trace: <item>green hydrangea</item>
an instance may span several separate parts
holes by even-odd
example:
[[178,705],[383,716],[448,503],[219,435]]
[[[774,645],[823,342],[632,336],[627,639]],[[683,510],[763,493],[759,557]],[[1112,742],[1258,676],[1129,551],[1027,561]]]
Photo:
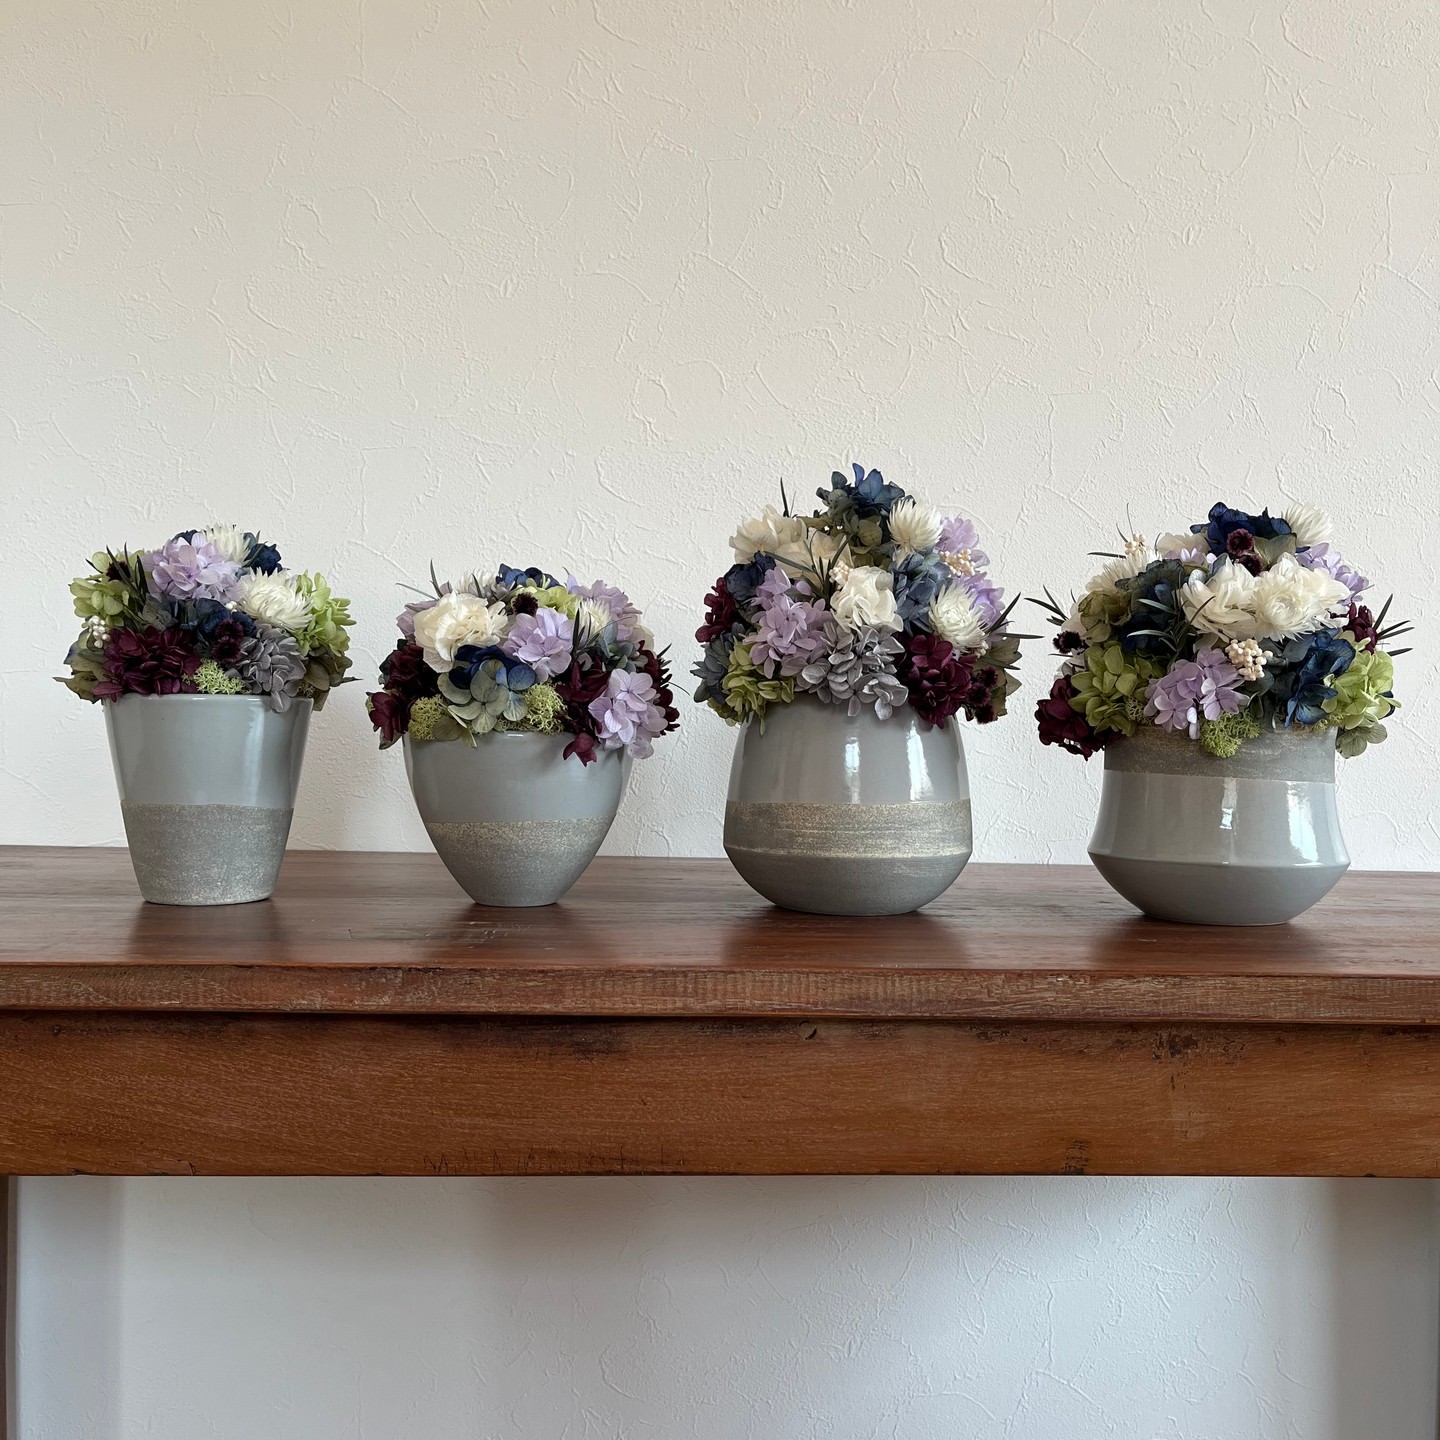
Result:
[[324,650],[342,656],[348,651],[349,639],[347,628],[355,624],[350,614],[348,599],[334,595],[325,579],[318,574],[300,573],[295,578],[296,593],[309,605],[310,618],[296,636],[303,655],[310,655]]
[[227,671],[214,660],[205,660],[200,665],[192,678],[198,692],[203,694],[224,695],[232,695],[244,693],[246,687],[239,677]]
[[565,703],[552,685],[538,683],[525,692],[525,705],[528,728],[547,734],[559,733],[563,729],[562,722],[565,711]]
[[106,678],[102,651],[90,642],[87,637],[83,636],[71,648],[65,660],[71,671],[69,677],[57,677],[65,686],[82,699],[91,702],[95,701],[94,689],[97,683]]
[[417,700],[412,707],[408,729],[409,738],[416,741],[452,741],[460,738],[465,732],[461,723],[455,719],[445,701],[438,696],[427,696]]
[[1327,724],[1344,730],[1367,729],[1381,722],[1397,707],[1390,694],[1394,681],[1393,657],[1382,651],[1371,652],[1359,649],[1349,668],[1333,679],[1333,693],[1324,703]]
[[1132,613],[1132,601],[1129,595],[1117,589],[1107,588],[1088,592],[1079,598],[1078,611],[1088,640],[1093,643],[1110,641],[1114,628],[1130,620]]
[[754,717],[762,724],[766,707],[772,703],[787,703],[794,698],[794,678],[766,677],[753,662],[749,647],[737,644],[731,651],[728,668],[722,682],[722,688],[733,719],[741,721]]
[[563,586],[552,586],[533,590],[534,598],[539,606],[559,611],[573,620],[578,615],[579,599]]
[[1148,682],[1162,674],[1161,664],[1144,656],[1126,653],[1117,641],[1092,646],[1085,653],[1085,667],[1070,677],[1075,693],[1069,703],[1095,731],[1115,730],[1131,737],[1144,719],[1145,692]]
[[1245,741],[1258,737],[1261,732],[1259,720],[1247,709],[1234,714],[1223,715],[1215,720],[1202,719],[1200,723],[1199,743],[1202,750],[1211,755],[1222,759],[1234,756]]
[[98,619],[108,627],[117,623],[131,605],[134,595],[132,587],[123,580],[106,578],[112,562],[108,552],[100,551],[90,558],[95,573],[75,578],[68,587],[73,598],[75,614],[83,620]]

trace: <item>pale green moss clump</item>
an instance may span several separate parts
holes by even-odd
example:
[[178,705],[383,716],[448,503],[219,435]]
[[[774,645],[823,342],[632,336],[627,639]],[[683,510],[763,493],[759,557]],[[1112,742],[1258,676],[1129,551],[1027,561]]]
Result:
[[408,732],[411,739],[417,741],[448,741],[460,738],[464,728],[455,718],[444,700],[438,696],[428,696],[417,700],[411,710]]
[[244,693],[246,687],[237,675],[227,671],[214,660],[204,660],[192,676],[198,693],[216,695],[232,695]]
[[540,733],[553,734],[561,732],[565,705],[558,692],[549,684],[540,683],[532,686],[524,694],[527,726]]
[[1245,741],[1258,737],[1261,732],[1260,722],[1246,710],[1235,714],[1224,715],[1215,720],[1202,720],[1200,724],[1199,744],[1206,753],[1224,759],[1233,757]]

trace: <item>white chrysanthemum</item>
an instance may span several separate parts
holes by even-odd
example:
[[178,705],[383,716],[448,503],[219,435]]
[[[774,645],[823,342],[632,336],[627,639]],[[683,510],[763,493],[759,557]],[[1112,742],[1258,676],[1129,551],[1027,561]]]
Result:
[[1189,565],[1208,564],[1208,547],[1204,534],[1184,533],[1170,533],[1159,536],[1155,543],[1155,553],[1163,559],[1178,559]]
[[1310,569],[1288,553],[1282,555],[1271,568],[1254,579],[1254,608],[1258,635],[1269,638],[1288,639],[1326,628],[1347,614],[1351,598],[1350,588],[1321,569]]
[[1295,536],[1297,546],[1303,549],[1327,543],[1332,536],[1333,526],[1330,515],[1317,507],[1302,503],[1295,503],[1287,508],[1283,517]]
[[1085,587],[1087,593],[1108,592],[1116,591],[1119,580],[1132,578],[1145,569],[1150,562],[1150,556],[1146,555],[1125,555],[1109,560],[1099,573],[1091,578]]
[[1231,638],[1254,638],[1261,633],[1256,627],[1255,606],[1255,577],[1245,568],[1226,559],[1219,564],[1213,577],[1207,578],[1205,572],[1198,570],[1191,573],[1181,596],[1187,617],[1198,630]]
[[901,629],[893,587],[893,577],[888,570],[870,566],[855,566],[850,568],[831,602],[831,607],[838,621],[848,629],[857,630],[867,626],[893,631]]
[[574,628],[577,637],[591,638],[599,634],[615,619],[610,607],[604,600],[586,598],[579,601]]
[[497,644],[507,631],[507,612],[502,604],[489,602],[478,596],[456,591],[441,596],[433,606],[416,614],[414,622],[415,641],[423,647],[426,664],[438,673],[453,667],[456,650],[465,645],[485,646]]
[[925,552],[935,549],[940,540],[944,524],[944,517],[936,508],[907,496],[893,506],[889,519],[891,538],[906,552]]
[[241,576],[234,594],[238,607],[257,621],[286,631],[295,632],[303,629],[310,619],[310,608],[307,598],[297,593],[293,577],[282,572],[272,574],[252,573]]
[[216,525],[205,528],[203,535],[224,558],[240,565],[244,561],[250,547],[250,540],[247,534],[235,525]]
[[961,586],[948,586],[936,594],[929,609],[929,619],[933,633],[946,640],[958,651],[980,650],[986,644],[986,634],[982,618],[969,592]]

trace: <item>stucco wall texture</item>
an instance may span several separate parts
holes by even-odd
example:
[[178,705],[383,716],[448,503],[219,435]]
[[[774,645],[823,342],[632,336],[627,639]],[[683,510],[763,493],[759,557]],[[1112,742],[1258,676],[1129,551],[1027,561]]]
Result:
[[[637,599],[684,674],[700,602],[736,519],[789,490],[803,496],[853,458],[978,523],[1002,583],[1025,594],[1080,585],[1121,524],[1153,534],[1200,517],[1212,502],[1326,505],[1351,556],[1406,613],[1428,620],[1440,446],[1440,190],[1435,177],[1440,9],[1418,1],[889,1],[555,0],[10,0],[0,41],[0,455],[4,516],[0,841],[115,845],[123,840],[100,717],[51,682],[74,630],[64,583],[92,550],[221,518],[274,535],[290,562],[326,571],[355,602],[357,675],[372,676],[408,584],[504,559],[614,579]],[[884,1437],[1428,1439],[1434,1433],[1436,1260],[1429,1187],[1230,1182],[956,1181],[340,1183],[27,1182],[22,1192],[22,1440],[231,1437]],[[1035,743],[1028,714],[1053,665],[1035,645],[1011,720],[967,733],[980,860],[1080,861],[1095,807],[1098,771]],[[1390,742],[1342,771],[1342,809],[1357,865],[1437,867],[1433,630],[1421,626]],[[376,754],[355,684],[316,723],[293,839],[300,846],[424,848],[397,754]],[[687,704],[683,730],[637,770],[610,852],[717,855],[731,732]]]

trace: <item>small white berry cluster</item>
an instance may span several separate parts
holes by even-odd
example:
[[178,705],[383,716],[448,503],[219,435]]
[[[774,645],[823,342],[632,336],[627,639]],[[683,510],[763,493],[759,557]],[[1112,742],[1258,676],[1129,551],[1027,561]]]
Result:
[[105,620],[96,614],[87,618],[84,623],[84,627],[92,644],[98,646],[104,644],[109,632],[109,628]]
[[1125,547],[1125,556],[1132,560],[1136,560],[1147,557],[1150,552],[1150,543],[1145,535],[1138,533],[1126,538]]
[[955,574],[962,577],[973,576],[976,572],[976,566],[973,559],[972,551],[968,548],[953,552],[940,552],[940,560]]
[[1268,658],[1266,653],[1253,638],[1231,642],[1226,646],[1225,653],[1228,660],[1233,665],[1241,679],[1245,681],[1256,681],[1262,677]]
[[851,573],[852,567],[849,563],[838,559],[830,566],[829,577],[834,586],[838,587],[843,586]]

